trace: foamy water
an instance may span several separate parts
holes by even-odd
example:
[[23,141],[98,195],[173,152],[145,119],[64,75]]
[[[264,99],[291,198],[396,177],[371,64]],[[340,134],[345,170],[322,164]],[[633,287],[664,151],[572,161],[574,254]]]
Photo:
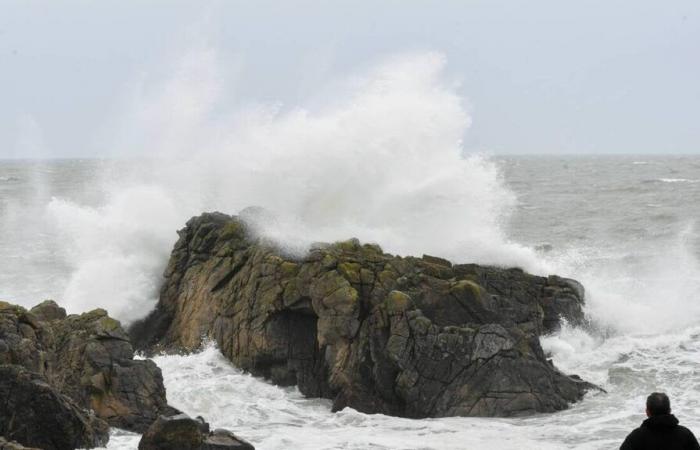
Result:
[[[460,449],[469,448],[500,449],[603,449],[616,448],[629,430],[641,421],[640,408],[647,392],[676,379],[668,393],[675,398],[674,411],[691,427],[700,427],[700,400],[688,392],[697,392],[700,387],[700,374],[697,370],[697,356],[700,351],[700,326],[684,333],[660,337],[621,337],[599,342],[578,330],[566,330],[559,336],[547,338],[544,347],[557,351],[558,362],[563,369],[575,371],[605,387],[609,394],[593,394],[567,411],[521,419],[452,418],[415,420],[359,413],[351,409],[331,414],[329,401],[304,398],[296,389],[277,387],[243,373],[225,360],[213,345],[200,353],[189,356],[162,356],[154,359],[163,370],[169,402],[193,415],[204,415],[214,426],[232,429],[261,449],[297,448],[302,449]],[[140,436],[116,432],[107,449],[136,449]]]
[[[554,273],[579,279],[588,290],[586,310],[592,325],[584,330],[568,327],[542,341],[559,367],[603,386],[609,393],[591,395],[565,412],[522,419],[466,419],[407,420],[346,410],[331,415],[327,401],[303,399],[295,389],[281,389],[242,373],[226,362],[212,346],[193,356],[159,356],[171,404],[193,415],[203,414],[214,426],[230,428],[262,449],[401,448],[406,449],[615,448],[627,432],[641,421],[644,397],[652,390],[667,391],[682,422],[700,431],[700,300],[700,243],[696,229],[700,208],[700,158],[621,157],[617,158],[494,158],[464,154],[460,141],[471,121],[451,81],[445,78],[440,54],[403,55],[342,82],[330,101],[290,108],[261,105],[210,118],[222,89],[215,53],[209,50],[188,56],[154,92],[139,92],[116,135],[129,137],[127,145],[144,158],[109,161],[0,162],[0,297],[29,306],[53,297],[74,313],[101,306],[126,323],[145,314],[154,306],[162,272],[177,234],[188,218],[206,210],[237,211],[252,204],[267,208],[275,218],[260,225],[261,231],[292,251],[303,252],[308,242],[358,237],[398,254],[437,254],[456,261],[516,265],[537,273]],[[138,436],[116,430],[108,448],[135,449]]]

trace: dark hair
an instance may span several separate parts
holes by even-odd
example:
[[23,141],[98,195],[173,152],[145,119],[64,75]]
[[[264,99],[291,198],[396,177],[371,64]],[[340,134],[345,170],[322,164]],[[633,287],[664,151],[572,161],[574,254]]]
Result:
[[650,415],[653,416],[667,414],[669,414],[671,410],[669,397],[664,393],[654,392],[648,396],[646,403],[646,407]]

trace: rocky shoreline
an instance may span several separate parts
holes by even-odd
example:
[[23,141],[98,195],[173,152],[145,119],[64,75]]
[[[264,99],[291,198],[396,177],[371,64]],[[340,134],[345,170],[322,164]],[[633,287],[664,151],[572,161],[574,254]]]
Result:
[[157,307],[145,319],[131,326],[128,333],[102,309],[72,316],[49,300],[29,310],[0,301],[0,405],[0,449],[30,448],[57,450],[104,446],[111,426],[144,434],[138,449],[253,449],[251,445],[226,430],[210,430],[203,418],[191,418],[167,404],[161,370],[149,359],[134,359],[134,349],[145,353],[197,351],[206,339],[214,340],[225,356],[237,366],[282,386],[296,385],[305,396],[332,399],[334,411],[348,406],[364,412],[415,418],[454,416],[514,416],[562,410],[596,386],[560,372],[544,354],[538,338],[557,329],[562,319],[578,325],[583,322],[584,289],[573,279],[534,276],[519,270],[466,264],[456,265],[435,256],[400,257],[384,253],[379,246],[351,241],[316,245],[305,257],[288,256],[274,244],[256,236],[243,218],[208,212],[187,222],[171,255]]
[[[46,301],[29,310],[0,301],[0,441],[0,449],[38,448],[45,450],[67,450],[105,446],[109,438],[109,426],[140,433],[148,433],[159,418],[178,415],[182,413],[167,404],[161,371],[151,360],[134,359],[134,350],[126,333],[119,322],[108,316],[106,311],[98,309],[79,315],[66,315],[65,310],[52,301]],[[165,447],[146,445],[143,450],[168,448],[189,449],[205,449],[204,443],[210,436],[201,434],[202,445]],[[224,449],[252,449],[245,441],[237,441],[228,446],[210,447]]]

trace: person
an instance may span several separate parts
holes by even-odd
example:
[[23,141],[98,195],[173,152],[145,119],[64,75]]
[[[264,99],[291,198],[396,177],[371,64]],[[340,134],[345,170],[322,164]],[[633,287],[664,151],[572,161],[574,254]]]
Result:
[[678,419],[671,412],[669,397],[664,393],[654,392],[647,398],[646,407],[646,414],[648,418],[644,420],[641,426],[630,433],[621,446],[619,450],[700,450],[700,446],[694,434],[687,428],[678,424]]

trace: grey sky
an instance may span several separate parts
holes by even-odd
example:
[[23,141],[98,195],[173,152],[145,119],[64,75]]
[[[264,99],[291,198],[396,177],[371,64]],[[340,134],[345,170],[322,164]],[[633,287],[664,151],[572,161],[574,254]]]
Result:
[[158,71],[193,40],[206,39],[214,46],[235,84],[230,96],[237,102],[270,101],[293,106],[313,96],[319,86],[397,52],[428,49],[446,54],[449,75],[460,81],[460,94],[465,98],[474,123],[465,139],[466,149],[508,153],[700,153],[700,2],[696,0],[656,1],[633,0],[543,1],[275,1],[60,1],[0,0],[0,157],[69,156],[102,156],[103,143],[97,137],[117,114],[133,81]]

